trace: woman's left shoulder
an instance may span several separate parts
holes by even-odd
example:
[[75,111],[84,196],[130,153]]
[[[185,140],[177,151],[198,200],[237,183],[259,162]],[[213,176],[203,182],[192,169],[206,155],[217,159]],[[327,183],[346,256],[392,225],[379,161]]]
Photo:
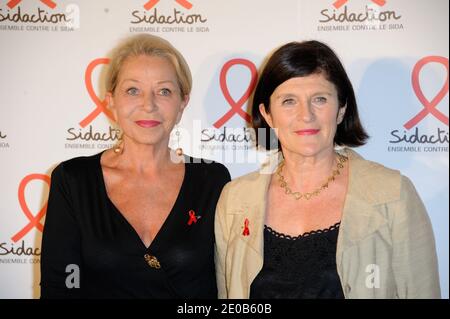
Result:
[[411,183],[407,177],[401,174],[399,170],[387,167],[380,163],[373,161],[364,158],[353,150],[347,150],[346,152],[348,157],[349,157],[351,177],[357,180],[358,185],[363,188],[364,192],[368,193],[372,196],[380,197],[378,201],[387,201],[396,200],[401,197],[402,188],[404,188],[405,183],[409,185]]
[[395,180],[400,182],[401,174],[399,170],[394,169],[387,167],[382,164],[365,158],[355,151],[350,149],[346,149],[345,152],[349,159],[351,169],[358,172],[358,174],[362,174],[364,176],[369,176],[376,179],[382,179]]
[[186,165],[190,165],[190,168],[197,174],[209,179],[216,179],[227,182],[231,180],[230,174],[226,166],[220,163],[215,161],[202,158],[198,158],[187,156],[186,155],[185,160]]

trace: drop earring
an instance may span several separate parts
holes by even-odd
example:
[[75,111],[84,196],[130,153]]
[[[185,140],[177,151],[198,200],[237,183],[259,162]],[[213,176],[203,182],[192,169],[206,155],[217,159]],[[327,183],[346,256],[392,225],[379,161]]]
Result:
[[118,155],[122,154],[123,152],[123,148],[122,144],[124,143],[120,142],[119,144],[114,147],[114,153]]
[[182,156],[183,154],[183,150],[180,146],[180,136],[179,127],[177,126],[175,134],[177,138],[177,146],[176,153],[178,156]]

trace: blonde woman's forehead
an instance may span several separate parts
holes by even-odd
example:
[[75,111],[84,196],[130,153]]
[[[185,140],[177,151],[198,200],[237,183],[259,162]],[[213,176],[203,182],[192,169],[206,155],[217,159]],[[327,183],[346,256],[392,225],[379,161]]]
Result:
[[162,61],[161,63],[173,69],[168,73],[174,73],[174,78],[182,95],[190,94],[192,83],[192,78],[189,67],[183,56],[168,42],[164,39],[148,35],[140,35],[123,42],[112,51],[111,58],[110,68],[106,82],[108,91],[114,91],[115,87],[119,84],[120,79],[124,69],[128,69],[130,64],[134,64],[138,58],[145,60],[149,58]]
[[159,82],[171,82],[177,85],[178,81],[176,71],[169,59],[152,56],[140,56],[136,57],[130,57],[125,60],[120,70],[118,79],[120,83],[126,79],[138,81],[151,80]]

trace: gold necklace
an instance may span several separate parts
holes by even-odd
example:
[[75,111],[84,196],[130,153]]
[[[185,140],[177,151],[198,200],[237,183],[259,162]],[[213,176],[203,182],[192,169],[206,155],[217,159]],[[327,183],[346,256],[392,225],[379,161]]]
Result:
[[319,195],[320,192],[328,187],[330,182],[332,182],[335,180],[336,176],[340,174],[340,170],[344,167],[343,165],[347,160],[348,158],[338,153],[336,153],[338,157],[337,165],[337,169],[333,170],[332,175],[328,178],[326,182],[322,184],[319,188],[311,192],[302,193],[298,192],[293,192],[286,182],[284,177],[281,172],[284,165],[284,160],[280,165],[277,171],[277,175],[278,175],[281,188],[285,189],[285,194],[294,196],[295,199],[298,200],[302,198],[308,200],[315,196]]

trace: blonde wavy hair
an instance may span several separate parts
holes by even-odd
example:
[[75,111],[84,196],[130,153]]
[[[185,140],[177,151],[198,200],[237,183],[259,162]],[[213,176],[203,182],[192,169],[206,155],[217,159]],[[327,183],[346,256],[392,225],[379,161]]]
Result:
[[126,38],[116,47],[112,51],[110,58],[109,68],[106,74],[106,91],[113,94],[116,88],[119,75],[123,64],[126,59],[130,57],[134,57],[142,55],[162,57],[167,59],[174,66],[182,99],[186,95],[190,94],[192,87],[192,76],[188,64],[180,52],[167,41],[159,37],[148,34],[140,34]]

